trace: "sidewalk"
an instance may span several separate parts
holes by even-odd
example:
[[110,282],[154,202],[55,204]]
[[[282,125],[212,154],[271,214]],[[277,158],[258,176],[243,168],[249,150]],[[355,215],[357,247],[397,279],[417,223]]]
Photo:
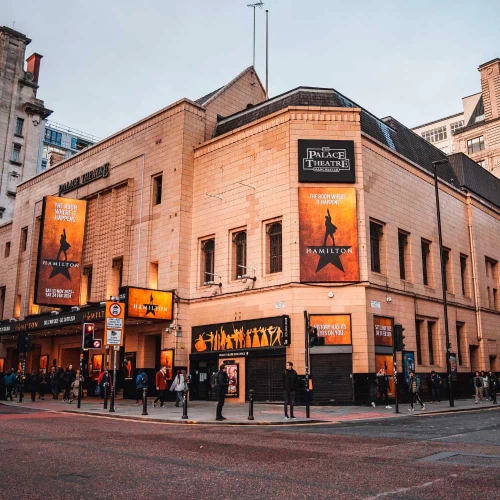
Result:
[[248,420],[249,404],[226,402],[223,413],[227,420],[223,422],[215,421],[216,402],[202,401],[188,402],[188,419],[182,419],[182,407],[176,408],[172,402],[166,402],[164,408],[152,407],[153,398],[148,398],[148,416],[142,416],[142,404],[136,406],[133,400],[117,399],[114,412],[110,414],[109,409],[104,410],[102,400],[95,398],[84,398],[78,410],[76,400],[71,404],[63,403],[61,399],[55,400],[51,398],[43,401],[37,399],[35,403],[25,397],[23,403],[0,401],[1,404],[45,411],[76,413],[87,415],[170,423],[230,425],[264,425],[336,423],[386,418],[399,418],[462,411],[471,411],[489,408],[499,408],[500,406],[485,400],[482,404],[475,404],[473,398],[465,400],[455,400],[455,407],[450,408],[448,400],[437,403],[426,403],[426,410],[422,411],[417,404],[414,412],[408,412],[409,404],[399,405],[399,414],[395,414],[395,408],[387,409],[382,405],[375,408],[368,406],[310,406],[310,419],[306,418],[305,406],[297,406],[295,412],[296,420],[284,420],[282,404],[254,403],[254,420]]

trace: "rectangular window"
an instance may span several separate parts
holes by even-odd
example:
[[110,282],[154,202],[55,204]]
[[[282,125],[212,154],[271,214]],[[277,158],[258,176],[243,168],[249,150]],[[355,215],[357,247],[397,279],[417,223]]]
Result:
[[268,249],[268,273],[275,273],[282,272],[282,225],[281,221],[277,221],[266,226]]
[[153,178],[153,205],[157,205],[161,204],[162,200],[162,175],[160,175]]
[[487,286],[487,292],[488,302],[488,306],[491,310],[492,308],[492,304],[491,291],[490,286]]
[[468,260],[467,256],[461,254],[460,257],[461,280],[462,292],[463,296],[468,296],[468,291],[467,270],[467,264]]
[[151,262],[150,265],[149,288],[157,290],[158,288],[158,275],[159,267],[158,262]]
[[444,281],[445,291],[453,292],[452,280],[451,265],[451,257],[450,259],[451,250],[449,249],[443,248],[442,252],[443,258],[444,277]]
[[494,288],[492,290],[492,296],[493,308],[498,311],[498,295],[497,290],[498,289]]
[[85,292],[86,290],[86,303],[87,303],[91,301],[92,285],[92,266],[87,266],[83,268],[83,276],[85,277],[86,281]]
[[429,365],[434,365],[434,350],[433,339],[434,337],[433,332],[435,324],[434,322],[429,321],[428,324],[428,343],[429,361]]
[[202,276],[203,284],[206,285],[211,284],[215,282],[215,269],[214,265],[215,259],[215,238],[202,241],[201,245],[202,253],[202,265],[203,271]]
[[417,359],[417,363],[422,366],[422,359],[421,338],[421,330],[423,322],[422,320],[416,320],[416,339]]
[[21,153],[21,145],[17,144],[15,144],[13,145],[12,156],[12,161],[20,163]]
[[15,135],[19,136],[23,136],[23,133],[24,119],[18,117],[16,120]]
[[247,264],[247,236],[246,231],[240,231],[232,234],[233,246],[233,264],[234,262],[232,277],[233,279],[237,279],[248,275]]
[[380,256],[381,250],[381,240],[383,233],[383,226],[375,222],[370,221],[370,241],[371,263],[371,270],[374,272],[381,273],[381,260]]
[[406,262],[408,261],[407,249],[408,247],[408,234],[400,231],[398,233],[399,261],[400,273],[400,279],[406,280],[407,278]]
[[464,125],[464,120],[461,120],[450,124],[450,128],[452,132],[452,134],[458,129],[462,128]]
[[462,350],[461,345],[462,347],[463,334],[464,324],[462,323],[458,323],[456,324],[457,344],[457,352],[458,364],[461,365],[463,364],[462,354]]
[[447,139],[447,131],[446,126],[442,126],[440,127],[426,131],[422,133],[422,137],[427,141],[433,143],[442,141],[446,139]]
[[9,241],[5,243],[4,257],[7,258],[10,256],[11,245],[11,242]]
[[425,286],[429,286],[430,281],[429,280],[429,275],[430,253],[430,247],[431,243],[428,241],[422,239],[421,242],[422,258],[423,278],[423,282]]
[[484,136],[480,136],[469,140],[467,140],[467,148],[468,154],[475,153],[481,151],[485,149],[484,138]]
[[123,257],[117,257],[112,260],[112,272],[111,274],[113,291],[114,289],[117,296],[119,290],[122,286],[123,272]]
[[6,287],[4,286],[2,287],[0,287],[0,321],[3,320],[4,310],[6,294]]
[[27,247],[28,233],[28,227],[26,227],[21,229],[20,247],[21,251],[22,252],[26,251]]

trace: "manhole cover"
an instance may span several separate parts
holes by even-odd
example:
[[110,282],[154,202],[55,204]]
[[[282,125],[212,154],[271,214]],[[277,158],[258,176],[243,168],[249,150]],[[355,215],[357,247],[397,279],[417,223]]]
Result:
[[500,467],[500,455],[492,455],[472,454],[457,452],[442,452],[430,456],[419,459],[420,462],[429,462],[459,465],[474,467]]

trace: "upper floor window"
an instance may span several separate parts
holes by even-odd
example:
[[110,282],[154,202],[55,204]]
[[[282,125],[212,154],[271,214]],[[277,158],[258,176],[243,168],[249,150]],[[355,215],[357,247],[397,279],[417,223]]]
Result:
[[456,130],[462,128],[464,125],[464,120],[461,120],[450,124],[450,128],[453,134]]
[[62,143],[62,134],[53,130],[49,129],[45,129],[45,141],[55,144],[60,146]]
[[402,231],[398,231],[398,243],[399,257],[400,275],[400,279],[406,280],[408,277],[408,271],[407,267],[408,257],[408,234]]
[[247,262],[246,258],[247,254],[247,236],[246,231],[240,231],[233,234],[233,251],[234,261],[233,279],[236,279],[242,276],[247,274]]
[[468,269],[468,257],[465,255],[461,254],[460,257],[461,282],[462,289],[462,293],[465,297],[469,295],[468,290],[468,275],[467,277]]
[[423,276],[423,281],[424,285],[429,286],[430,280],[429,272],[430,262],[430,248],[431,244],[429,241],[421,239],[422,262]]
[[28,231],[28,227],[26,227],[21,229],[21,233],[20,246],[22,252],[26,251],[27,247]]
[[383,235],[383,227],[382,225],[372,221],[370,221],[370,241],[371,263],[371,270],[374,272],[381,273],[381,239]]
[[212,238],[207,240],[202,241],[202,267],[203,271],[202,276],[203,284],[208,284],[215,281],[214,265],[215,259],[215,240],[216,239]]
[[19,144],[15,144],[13,145],[12,156],[12,161],[16,162],[20,162],[21,154],[21,145]]
[[445,290],[453,293],[452,279],[452,275],[451,250],[449,249],[443,248],[442,252],[443,258],[444,282]]
[[282,271],[282,222],[275,222],[267,226],[268,243],[269,253],[269,273],[276,273]]
[[469,140],[467,140],[467,148],[468,154],[475,153],[481,151],[485,149],[484,138],[484,136],[480,136]]
[[10,255],[11,246],[11,242],[9,241],[7,241],[5,245],[4,254],[4,258],[8,258]]
[[159,175],[153,178],[153,204],[156,205],[161,204],[162,198],[162,175]]
[[23,134],[24,119],[18,117],[16,120],[15,135],[20,136],[24,135]]
[[446,126],[442,126],[440,127],[426,131],[422,133],[422,137],[429,142],[433,143],[442,141],[443,140],[447,139],[447,133]]

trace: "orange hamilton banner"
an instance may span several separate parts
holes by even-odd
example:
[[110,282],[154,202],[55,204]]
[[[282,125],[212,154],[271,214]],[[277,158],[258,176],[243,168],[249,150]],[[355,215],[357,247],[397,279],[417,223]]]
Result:
[[316,327],[318,332],[318,337],[324,337],[324,341],[325,345],[351,345],[351,318],[350,314],[329,314],[325,315],[310,315],[310,327]]
[[35,290],[35,303],[40,305],[61,306],[79,305],[80,299],[81,266],[86,215],[86,201],[52,196],[44,197],[39,245],[38,261]]
[[356,199],[356,188],[304,187],[299,187],[299,223],[300,245],[300,282],[318,282],[359,281],[358,244]]
[[129,287],[127,290],[127,317],[144,318],[162,320],[173,320],[173,293],[169,291],[163,291],[141,288]]

